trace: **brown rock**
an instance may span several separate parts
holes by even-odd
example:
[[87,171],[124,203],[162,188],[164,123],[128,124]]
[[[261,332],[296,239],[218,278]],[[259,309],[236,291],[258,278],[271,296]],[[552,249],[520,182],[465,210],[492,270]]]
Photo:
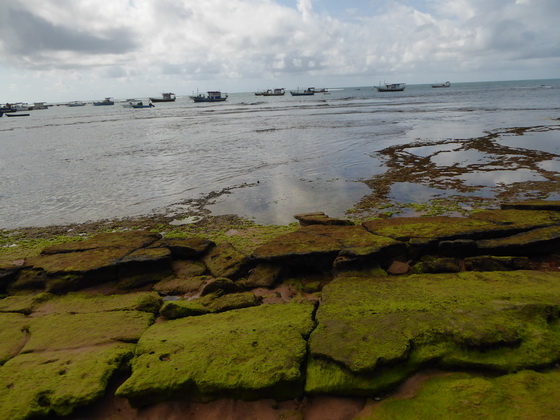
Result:
[[236,279],[244,275],[248,271],[249,260],[247,256],[236,249],[229,243],[222,243],[214,248],[203,258],[203,262],[214,277],[227,277],[231,279]]
[[354,224],[351,221],[334,218],[329,217],[323,212],[314,212],[310,213],[298,214],[294,216],[300,223],[301,226],[317,225],[350,225]]

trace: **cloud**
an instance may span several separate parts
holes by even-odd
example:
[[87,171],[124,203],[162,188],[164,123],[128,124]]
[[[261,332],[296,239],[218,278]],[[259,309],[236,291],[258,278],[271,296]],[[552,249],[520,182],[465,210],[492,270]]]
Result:
[[176,78],[185,82],[207,79],[230,84],[277,78],[287,79],[344,77],[348,85],[363,82],[364,78],[375,78],[401,74],[431,80],[434,73],[481,72],[507,68],[531,69],[548,64],[550,70],[560,62],[560,1],[551,0],[381,0],[373,5],[367,0],[356,0],[351,6],[328,0],[28,0],[23,2],[3,2],[0,6],[0,22],[3,32],[0,42],[0,61],[19,69],[74,71],[82,72],[84,79],[104,77],[141,81],[142,74],[150,74],[150,83],[158,79]]

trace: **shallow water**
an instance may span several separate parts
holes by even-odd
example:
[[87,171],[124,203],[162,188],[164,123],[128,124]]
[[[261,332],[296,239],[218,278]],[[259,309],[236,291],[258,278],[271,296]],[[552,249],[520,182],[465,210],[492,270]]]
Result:
[[[371,87],[340,89],[310,97],[257,97],[252,93],[233,93],[225,104],[195,104],[186,97],[148,109],[128,109],[121,106],[68,108],[63,105],[32,112],[30,117],[0,119],[0,228],[75,222],[146,214],[180,208],[180,204],[228,189],[208,207],[214,214],[236,213],[263,223],[290,223],[295,213],[321,210],[332,216],[340,216],[371,190],[361,182],[385,171],[384,163],[376,153],[389,146],[430,140],[455,139],[463,141],[500,128],[557,125],[560,112],[558,100],[560,80],[453,84],[450,89],[431,89],[429,85],[409,85],[403,93],[376,93]],[[559,155],[558,131],[502,136],[499,141],[514,147],[533,148]],[[395,199],[430,199],[425,187],[411,184],[401,196],[395,187]],[[453,156],[453,148],[435,156],[439,160],[464,162],[486,158],[478,154]],[[502,167],[501,179],[517,180],[519,174],[508,174]],[[552,157],[545,165],[558,171],[556,158]]]

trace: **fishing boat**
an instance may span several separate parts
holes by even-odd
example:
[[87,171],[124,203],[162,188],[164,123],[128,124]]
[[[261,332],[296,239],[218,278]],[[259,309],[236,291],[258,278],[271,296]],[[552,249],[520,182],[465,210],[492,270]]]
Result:
[[446,88],[450,87],[450,83],[448,80],[447,82],[439,84],[432,84],[431,87],[434,88]]
[[189,97],[196,103],[201,102],[221,102],[225,101],[228,97],[228,95],[227,94],[223,94],[219,91],[208,91],[206,95],[202,94],[198,94]]
[[151,108],[156,106],[151,103],[151,102],[148,104],[147,105],[142,102],[143,101],[140,101],[136,102],[130,102],[127,104],[123,105],[123,107],[138,109],[145,108]]
[[151,102],[173,102],[177,99],[176,98],[175,94],[171,92],[166,92],[168,93],[162,93],[162,98],[158,98],[152,97],[149,98]]
[[103,106],[114,105],[114,100],[110,97],[108,97],[103,100],[104,101],[99,101],[93,102],[93,105],[96,106]]
[[273,90],[271,89],[269,89],[265,91],[259,92],[255,92],[255,95],[258,96],[283,96],[285,93],[285,88],[277,88]]
[[393,83],[391,84],[387,84],[376,86],[375,89],[379,92],[401,92],[405,90],[406,84],[407,83]]
[[72,101],[67,104],[68,107],[79,107],[84,106],[87,104],[84,102],[76,101]]
[[315,94],[315,88],[311,87],[301,91],[300,92],[299,87],[297,91],[290,91],[290,94],[293,96],[311,96]]

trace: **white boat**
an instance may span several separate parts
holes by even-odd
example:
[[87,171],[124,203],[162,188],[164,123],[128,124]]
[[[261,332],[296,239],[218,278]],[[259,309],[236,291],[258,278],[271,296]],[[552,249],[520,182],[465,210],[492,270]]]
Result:
[[223,95],[220,91],[209,91],[208,90],[207,95],[201,94],[194,95],[189,97],[196,103],[201,102],[221,102],[225,101],[228,97],[227,93]]

